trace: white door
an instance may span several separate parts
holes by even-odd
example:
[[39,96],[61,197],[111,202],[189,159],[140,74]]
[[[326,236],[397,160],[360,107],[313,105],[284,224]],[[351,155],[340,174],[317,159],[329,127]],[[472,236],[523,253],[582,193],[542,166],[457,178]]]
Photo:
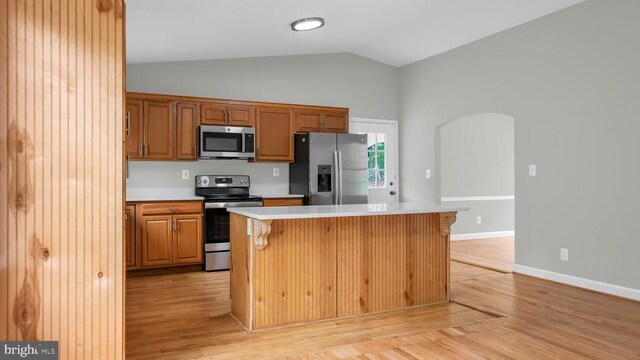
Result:
[[398,160],[397,121],[353,118],[350,121],[350,132],[357,134],[368,134],[368,195],[369,203],[396,203],[399,197],[398,192],[397,176],[398,170]]

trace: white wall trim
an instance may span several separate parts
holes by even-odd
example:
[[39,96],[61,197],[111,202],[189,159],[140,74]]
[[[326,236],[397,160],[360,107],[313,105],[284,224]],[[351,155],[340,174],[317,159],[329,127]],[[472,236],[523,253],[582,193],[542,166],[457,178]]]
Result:
[[553,281],[599,292],[639,301],[640,301],[640,290],[621,286],[587,279],[564,274],[516,264],[514,266],[513,272]]
[[451,235],[450,238],[451,241],[469,240],[480,239],[503,237],[515,236],[515,231],[498,231],[496,232],[473,233],[463,234]]
[[440,202],[453,202],[474,201],[487,201],[510,200],[515,200],[515,195],[508,195],[506,196],[480,196],[458,197],[442,197]]

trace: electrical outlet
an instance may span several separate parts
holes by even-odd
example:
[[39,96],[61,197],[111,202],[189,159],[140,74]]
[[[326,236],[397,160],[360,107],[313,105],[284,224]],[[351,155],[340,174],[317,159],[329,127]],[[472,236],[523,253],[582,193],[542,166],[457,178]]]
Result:
[[273,175],[274,177],[278,177],[279,175],[279,168],[275,167],[273,169]]
[[188,169],[183,169],[182,172],[182,179],[184,180],[188,180],[190,176],[190,173]]
[[430,179],[432,175],[431,174],[431,170],[429,169],[428,168],[425,172],[425,177],[426,179]]
[[529,165],[529,176],[533,176],[532,177],[537,175],[537,168],[535,164],[531,164],[533,165]]
[[560,257],[562,261],[569,261],[569,256],[568,249],[566,248],[561,248],[560,251]]
[[482,223],[482,219],[481,216],[477,216],[476,218],[476,222],[477,224],[481,224]]

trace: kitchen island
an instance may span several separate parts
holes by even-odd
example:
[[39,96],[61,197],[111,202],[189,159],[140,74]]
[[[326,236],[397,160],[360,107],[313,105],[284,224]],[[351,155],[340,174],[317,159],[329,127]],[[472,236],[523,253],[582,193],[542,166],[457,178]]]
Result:
[[232,315],[249,331],[387,311],[412,306],[437,304],[449,301],[449,242],[450,226],[455,222],[457,212],[468,209],[410,203],[393,204],[378,204],[309,206],[260,208],[230,208],[231,266],[231,287]]

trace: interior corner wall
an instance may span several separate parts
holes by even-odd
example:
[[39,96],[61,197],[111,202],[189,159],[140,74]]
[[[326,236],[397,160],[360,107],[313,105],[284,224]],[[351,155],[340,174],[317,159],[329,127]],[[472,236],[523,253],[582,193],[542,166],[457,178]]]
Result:
[[[516,264],[640,290],[639,240],[640,224],[635,217],[640,211],[640,162],[637,157],[640,152],[640,101],[640,36],[640,2],[635,0],[590,0],[585,2],[448,52],[401,68],[400,175],[404,201],[425,201],[436,203],[436,184],[424,178],[424,169],[434,169],[436,155],[434,133],[438,126],[469,114],[492,112],[515,116]],[[569,249],[570,261],[560,261],[560,247]],[[537,177],[528,177],[528,164],[537,164]]]
[[390,119],[398,119],[400,114],[399,105],[399,85],[398,68],[349,53],[283,56],[155,63],[127,64],[127,91],[144,92],[243,100],[345,107],[350,108],[350,117]]

